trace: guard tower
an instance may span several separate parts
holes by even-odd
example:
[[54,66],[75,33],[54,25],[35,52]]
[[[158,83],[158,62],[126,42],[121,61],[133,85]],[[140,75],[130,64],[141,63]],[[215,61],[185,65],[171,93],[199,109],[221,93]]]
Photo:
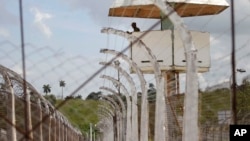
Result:
[[[160,69],[164,75],[165,81],[165,87],[168,90],[164,92],[168,100],[168,97],[179,93],[179,73],[185,73],[187,68],[186,67],[186,58],[184,53],[184,47],[180,37],[175,30],[174,26],[170,20],[162,14],[161,10],[156,6],[155,1],[157,0],[115,0],[114,4],[109,10],[109,16],[120,17],[142,18],[146,18],[161,19],[161,30],[156,31],[152,31],[136,32],[132,33],[134,36],[139,37],[145,32],[148,33],[140,39],[150,48],[152,52],[155,56],[160,65]],[[230,5],[224,0],[162,0],[169,4],[176,12],[179,16],[184,17],[188,17],[210,15],[218,14],[219,13],[226,9]],[[197,50],[197,70],[201,73],[209,71],[210,65],[210,52],[209,33],[196,31],[191,31],[194,46]],[[153,73],[153,68],[151,64],[146,55],[144,55],[142,49],[135,44],[131,46],[130,51],[130,55],[132,59],[144,73]],[[181,134],[174,138],[174,137],[181,129],[179,122],[174,112],[171,107],[172,102],[166,103],[167,126],[170,130],[166,130],[168,133],[168,140],[180,140]],[[183,122],[187,122],[188,118],[194,117],[197,122],[197,116],[189,116],[192,114],[197,114],[194,109],[190,114],[188,114],[184,117]],[[191,140],[193,137],[193,135],[198,134],[196,126],[195,130],[195,134],[192,135]],[[197,125],[193,121],[190,125]],[[198,105],[194,105],[195,109],[199,106]],[[132,74],[135,71],[131,69]],[[185,127],[183,132],[187,131]],[[185,138],[187,135],[185,132]]]
[[[150,18],[161,19],[161,12],[159,8],[155,6],[154,1],[156,0],[115,0],[114,5],[110,8],[109,12],[109,16],[122,17],[126,17],[145,18]],[[184,17],[199,16],[208,15],[212,15],[217,14],[221,12],[229,6],[226,0],[165,0],[165,2],[171,5],[178,14],[179,16]]]
[[[118,17],[142,18],[161,19],[161,30],[157,31],[147,31],[148,33],[141,40],[152,50],[153,54],[157,57],[157,61],[159,62],[161,71],[165,74],[165,87],[167,87],[168,92],[165,92],[166,96],[170,96],[179,93],[179,73],[184,73],[186,69],[186,63],[183,44],[177,32],[175,31],[174,26],[168,18],[163,16],[162,12],[160,10],[154,3],[155,0],[115,0],[112,7],[109,10],[109,16]],[[178,14],[179,16],[184,17],[188,17],[210,15],[218,14],[219,13],[226,9],[230,5],[224,0],[165,0]],[[197,50],[197,58],[198,72],[202,73],[209,71],[210,65],[210,52],[209,33],[196,31],[190,31],[193,39],[194,45]],[[146,55],[142,54],[143,50],[135,45],[131,47],[130,55],[133,61],[136,62],[143,72],[144,73],[153,73],[153,68],[150,63]],[[145,31],[143,32],[136,32],[132,33],[135,37],[140,37]],[[131,70],[132,74],[135,71]]]

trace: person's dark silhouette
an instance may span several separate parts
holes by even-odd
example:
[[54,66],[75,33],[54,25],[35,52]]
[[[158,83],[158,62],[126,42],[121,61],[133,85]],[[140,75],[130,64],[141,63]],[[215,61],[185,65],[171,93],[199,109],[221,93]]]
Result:
[[[133,32],[140,32],[140,27],[139,29],[134,21],[131,25],[134,31]],[[126,33],[132,34],[132,32],[126,31],[128,32]]]
[[140,30],[137,26],[135,22],[134,21],[131,25],[134,30],[134,32],[139,32]]

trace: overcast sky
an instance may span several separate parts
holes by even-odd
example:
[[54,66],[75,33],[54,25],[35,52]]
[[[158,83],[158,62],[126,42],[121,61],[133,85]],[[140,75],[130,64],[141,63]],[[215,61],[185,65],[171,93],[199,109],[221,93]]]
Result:
[[[108,11],[114,0],[52,0],[45,0],[41,1],[29,0],[23,0],[23,6],[24,28],[24,37],[26,45],[27,79],[39,92],[43,93],[42,86],[49,83],[52,87],[52,93],[59,96],[61,92],[59,85],[59,80],[65,80],[66,84],[65,91],[65,96],[71,93],[101,67],[98,62],[107,58],[107,56],[99,53],[100,48],[110,48],[120,50],[129,44],[126,40],[115,36],[102,34],[100,31],[103,27],[111,27],[124,30],[131,30],[130,23],[136,21],[141,30],[146,30],[158,20],[131,18],[116,18],[108,17]],[[182,18],[189,29],[200,31],[210,32],[211,62],[211,67],[209,72],[203,74],[199,74],[200,84],[203,88],[213,85],[220,82],[228,81],[231,75],[230,61],[231,41],[230,8],[217,15],[189,18]],[[20,41],[19,9],[18,1],[14,0],[0,0],[0,52],[1,64],[21,74],[22,66],[21,58]],[[235,3],[235,13],[236,19],[235,23],[236,29],[237,68],[243,68],[250,72],[250,66],[248,62],[250,53],[249,46],[250,37],[249,36],[250,31],[249,27],[250,23],[250,0],[237,0]],[[98,76],[79,92],[83,97],[93,91],[98,91],[99,86],[108,85]],[[241,78],[250,73],[237,74],[239,84]],[[107,70],[101,73],[111,74],[115,76],[114,71],[110,72]],[[154,81],[149,77],[149,82]],[[154,29],[159,29],[159,26]]]

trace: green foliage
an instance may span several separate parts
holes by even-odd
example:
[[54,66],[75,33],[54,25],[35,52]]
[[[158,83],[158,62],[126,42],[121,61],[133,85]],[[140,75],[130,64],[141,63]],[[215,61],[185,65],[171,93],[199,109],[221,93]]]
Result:
[[[231,93],[230,89],[222,88],[224,89],[218,89],[211,92],[205,92],[201,93],[200,98],[200,123],[203,124],[218,124],[218,112],[221,111],[230,111],[231,109]],[[246,124],[248,123],[249,125],[250,121],[248,120],[250,117],[250,103],[249,105],[250,97],[250,83],[247,81],[243,81],[242,85],[236,87],[237,106],[237,119],[238,123]]]
[[149,83],[149,89],[147,91],[148,99],[149,103],[154,102],[156,99],[156,91],[155,87],[153,83]]
[[98,92],[91,92],[86,98],[86,100],[99,100],[102,94],[100,91]]
[[74,96],[67,96],[66,95],[65,100],[70,99],[74,99]]
[[[90,122],[93,125],[98,122],[98,117],[96,111],[98,109],[98,105],[101,102],[97,100],[101,94],[101,92],[91,92],[87,98],[91,100],[83,100],[76,97],[68,99],[68,101],[60,110],[70,121],[72,124],[78,128],[84,133],[89,131]],[[200,91],[199,96],[199,124],[203,125],[206,124],[218,124],[218,111],[226,111],[230,110],[230,89],[218,89],[210,92],[209,91],[203,92]],[[240,86],[237,86],[237,106],[238,120],[242,122],[242,119],[250,119],[250,103],[249,105],[250,97],[250,83],[244,83]],[[181,95],[176,95],[168,98],[169,101],[171,101],[171,105],[175,111],[177,116],[182,116],[183,114],[184,98],[185,94],[179,94]],[[148,106],[149,110],[149,128],[150,126],[149,134],[149,138],[153,139],[154,134],[155,108],[155,99],[151,99],[151,101]],[[153,85],[152,84],[148,91],[149,100],[157,94]],[[140,113],[141,99],[140,93],[138,93],[138,113]],[[138,114],[138,121],[140,121],[140,114]],[[112,95],[110,96],[117,99]],[[57,105],[59,101],[58,100]]]
[[214,91],[210,92],[204,92],[200,94],[199,99],[200,97],[199,103],[200,101],[200,123],[203,124],[217,124],[218,122],[218,112],[221,111],[226,111],[230,110],[230,93],[229,89],[225,89],[225,88],[223,89],[218,89]]
[[48,100],[52,105],[55,105],[56,101],[56,99],[55,95],[51,94],[49,95],[45,95],[44,98]]
[[60,80],[59,83],[60,88],[61,87],[65,87],[66,84],[64,80]]
[[44,86],[43,84],[43,90],[46,95],[51,92],[51,86],[49,84],[45,84]]
[[250,97],[250,85],[249,81],[245,81],[242,85],[237,87],[237,116],[240,124],[240,122],[241,122],[245,124],[250,124],[250,120],[249,122],[250,116],[250,103],[249,105]]
[[65,100],[70,99],[82,99],[82,96],[80,95],[76,96],[67,96],[66,95]]
[[78,99],[82,99],[82,96],[80,95],[78,95],[74,98]]
[[[83,132],[81,133],[85,133],[89,131],[89,124],[92,123],[93,125],[97,123],[98,121],[97,111],[98,107],[99,101],[91,100],[85,100],[79,99],[75,98],[77,99],[70,99],[58,110],[60,111],[65,115],[74,126],[78,128]],[[60,99],[58,102],[57,100],[57,106],[61,101]]]

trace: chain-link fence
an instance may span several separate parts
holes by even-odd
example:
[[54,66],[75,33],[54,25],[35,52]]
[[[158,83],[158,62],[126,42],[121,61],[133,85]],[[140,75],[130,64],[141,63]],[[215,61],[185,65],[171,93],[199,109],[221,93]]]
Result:
[[[249,64],[249,21],[249,0],[235,3],[236,10],[231,12],[232,3],[228,1],[229,5],[220,10],[216,15],[204,16],[210,14],[213,10],[206,5],[197,8],[198,12],[185,15],[190,5],[174,4],[169,4],[182,17],[183,22],[170,17],[175,14],[171,11],[165,20],[163,16],[163,10],[160,18],[155,16],[157,4],[151,5],[145,11],[142,6],[128,7],[122,12],[116,12],[116,8],[112,7],[119,3],[112,4],[113,0],[95,3],[77,0],[73,1],[47,1],[43,3],[29,1],[24,1],[22,6],[19,2],[0,0],[0,35],[0,140],[8,140],[63,141],[83,140],[124,141],[142,141],[165,140],[178,141],[185,140],[189,133],[194,131],[196,140],[205,141],[229,141],[229,124],[249,124],[250,113],[249,96],[250,89]],[[136,22],[140,32],[131,32],[130,24]],[[231,21],[232,12],[236,15],[235,21]],[[110,16],[120,16],[131,18],[115,18]],[[231,34],[233,26],[236,30],[234,35]],[[188,40],[184,37],[192,37],[192,41]],[[104,103],[104,95],[108,97]],[[151,17],[159,19],[144,19]],[[188,46],[190,50],[182,49]],[[24,11],[22,16],[19,10]],[[231,50],[232,45],[236,50]],[[69,101],[75,101],[68,105]],[[20,28],[22,33],[20,39]],[[134,14],[130,15],[131,10]]]

